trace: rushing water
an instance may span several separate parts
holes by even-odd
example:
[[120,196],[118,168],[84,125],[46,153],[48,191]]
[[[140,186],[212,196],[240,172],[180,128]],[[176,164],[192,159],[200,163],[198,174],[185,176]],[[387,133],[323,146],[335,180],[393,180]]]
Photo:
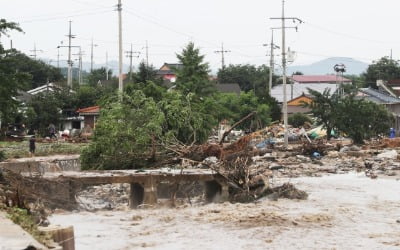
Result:
[[256,203],[244,204],[232,204],[227,202],[220,204],[197,205],[191,206],[187,204],[176,208],[155,208],[132,210],[85,212],[54,214],[50,219],[52,224],[74,225],[76,250],[93,249],[135,249],[139,248],[160,249],[400,249],[400,243],[400,210],[400,181],[393,179],[369,179],[363,174],[350,173],[343,175],[333,175],[321,177],[306,177],[289,180],[297,187],[310,193],[308,200],[302,201],[281,199],[277,201],[263,200]]

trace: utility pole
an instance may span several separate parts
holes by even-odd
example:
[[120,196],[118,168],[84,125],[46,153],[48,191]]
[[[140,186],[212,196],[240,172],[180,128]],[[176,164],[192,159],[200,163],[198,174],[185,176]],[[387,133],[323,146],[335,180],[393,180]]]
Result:
[[229,50],[224,50],[224,47],[222,42],[221,49],[222,50],[218,50],[214,52],[217,53],[221,53],[221,59],[222,69],[221,67],[222,71],[226,68],[225,67],[224,54],[227,53],[232,52]]
[[108,65],[108,52],[106,52],[106,80],[109,80]]
[[269,79],[268,90],[269,96],[271,96],[272,84],[274,69],[274,64],[275,66],[274,59],[274,49],[279,49],[280,47],[275,44],[274,43],[273,34],[274,34],[273,30],[278,28],[271,28],[271,43],[268,45],[269,44],[264,44],[264,46],[271,46],[270,47],[270,64],[269,75]]
[[294,22],[298,21],[300,23],[304,22],[298,18],[294,17],[285,17],[285,13],[284,9],[285,5],[285,0],[282,0],[282,16],[279,18],[269,18],[272,19],[280,19],[282,23],[282,54],[283,82],[283,105],[284,127],[284,145],[286,149],[288,146],[288,115],[287,111],[286,80],[287,82],[286,75],[286,55],[285,34],[285,21],[288,19],[293,21]]
[[122,71],[123,59],[123,55],[122,50],[123,52],[122,41],[122,7],[121,0],[118,0],[117,10],[118,12],[119,33],[119,89],[120,101],[122,101],[123,85],[123,81],[122,76],[123,78]]
[[92,37],[91,44],[91,73],[93,70],[93,47],[97,47],[98,45],[93,43],[93,39]]
[[148,70],[149,64],[148,49],[148,42],[146,39],[146,48],[145,46],[146,50],[146,66]]
[[79,60],[78,67],[79,68],[78,75],[78,84],[81,85],[82,83],[82,55],[84,55],[84,52],[82,51],[80,45],[79,48],[79,52],[78,54],[74,54],[74,55],[78,55],[79,56]]
[[67,86],[71,87],[72,89],[72,63],[73,63],[71,59],[71,50],[72,44],[71,46],[72,38],[75,38],[75,35],[72,35],[71,32],[71,22],[73,21],[69,21],[69,34],[67,35],[69,40],[68,51],[68,67],[67,82]]
[[[57,46],[58,49],[62,47],[67,47],[68,49],[68,58],[67,62],[68,66],[67,77],[67,86],[71,88],[72,88],[72,67],[73,63],[71,59],[71,49],[75,47],[78,48],[80,48],[80,46],[73,46],[71,45],[72,41],[72,38],[75,38],[76,36],[71,34],[71,25],[72,21],[69,21],[69,34],[65,36],[67,36],[69,41],[68,46]],[[62,40],[61,43],[62,44],[63,44]],[[58,58],[58,62],[59,64],[59,60]],[[59,58],[59,55],[58,56]]]
[[43,52],[43,50],[40,50],[36,49],[36,43],[34,43],[34,49],[29,51],[33,52],[33,54],[29,56],[32,56],[34,59],[35,61],[37,58],[37,52]]
[[[127,57],[130,58],[130,65],[129,76],[129,80],[132,80],[132,70],[133,72],[132,63],[132,58],[134,57],[138,58],[140,53],[141,52],[135,51],[133,51],[133,46],[131,43],[131,47],[130,51],[125,51]],[[137,54],[137,56],[134,55]]]
[[61,68],[59,67],[60,55],[60,50],[59,52],[60,47],[57,47],[57,68]]

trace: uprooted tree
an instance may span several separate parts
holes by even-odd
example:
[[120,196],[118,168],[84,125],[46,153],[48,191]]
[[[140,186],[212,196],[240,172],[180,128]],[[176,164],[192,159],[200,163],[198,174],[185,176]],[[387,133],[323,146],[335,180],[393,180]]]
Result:
[[239,125],[241,129],[256,130],[266,126],[270,121],[270,107],[251,92],[238,95],[216,93],[212,91],[212,86],[208,78],[208,65],[203,62],[203,56],[199,55],[199,50],[195,48],[193,42],[189,44],[178,57],[183,66],[177,72],[178,77],[175,89],[168,90],[150,81],[143,83],[129,83],[125,88],[125,94],[121,103],[116,96],[101,104],[101,113],[97,123],[93,141],[82,153],[82,164],[85,169],[113,169],[153,167],[159,166],[166,160],[176,157],[179,148],[204,143],[209,137],[220,121],[225,119],[233,123],[253,112],[254,116]]

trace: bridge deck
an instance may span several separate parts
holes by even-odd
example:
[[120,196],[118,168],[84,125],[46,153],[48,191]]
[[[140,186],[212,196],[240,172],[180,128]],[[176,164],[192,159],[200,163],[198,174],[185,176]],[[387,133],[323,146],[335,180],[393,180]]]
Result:
[[218,175],[215,171],[203,169],[185,169],[181,170],[177,169],[157,169],[155,170],[123,170],[101,171],[69,171],[49,173],[49,172],[45,173],[42,177],[47,179],[62,178],[78,181],[84,184],[93,185],[99,184],[122,183],[141,183],[150,180],[155,182],[166,181],[209,181],[217,179]]

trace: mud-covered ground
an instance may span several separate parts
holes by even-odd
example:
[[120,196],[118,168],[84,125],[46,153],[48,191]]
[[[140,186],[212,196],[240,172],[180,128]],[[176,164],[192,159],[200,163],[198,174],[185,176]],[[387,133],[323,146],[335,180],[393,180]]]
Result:
[[51,224],[74,225],[76,249],[135,249],[139,248],[158,249],[400,249],[400,181],[395,178],[380,177],[376,179],[367,178],[364,173],[351,172],[346,174],[325,175],[321,177],[306,177],[274,180],[274,185],[288,181],[296,185],[296,187],[307,192],[309,196],[307,200],[293,200],[281,199],[273,201],[266,198],[255,203],[245,204],[232,204],[227,202],[219,204],[198,204],[191,206],[187,204],[174,208],[150,208],[144,209],[65,213],[55,213],[50,218]]

